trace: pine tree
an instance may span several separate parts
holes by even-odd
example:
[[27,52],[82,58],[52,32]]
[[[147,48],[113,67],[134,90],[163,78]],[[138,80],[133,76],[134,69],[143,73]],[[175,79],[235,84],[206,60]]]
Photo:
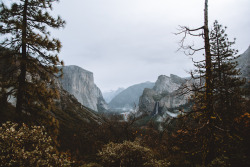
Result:
[[240,78],[240,70],[236,68],[238,63],[234,60],[237,58],[237,51],[231,47],[235,43],[235,39],[232,43],[228,38],[224,28],[216,20],[209,35],[210,38],[209,43],[211,50],[211,73],[211,107],[209,111],[207,107],[206,85],[202,83],[206,80],[206,65],[205,60],[194,63],[197,68],[194,72],[199,75],[194,75],[201,83],[194,85],[194,100],[195,104],[193,108],[193,114],[191,114],[196,123],[189,129],[189,133],[195,136],[198,150],[201,149],[200,155],[202,159],[202,165],[206,166],[218,157],[229,158],[230,146],[234,143],[234,139],[237,138],[236,126],[237,122],[235,120],[239,117],[244,114],[244,110],[243,105],[244,103],[242,87],[244,84],[244,80]]
[[212,109],[212,85],[211,81],[212,77],[212,70],[211,55],[209,34],[208,21],[208,0],[205,0],[204,18],[204,35],[205,47],[204,45],[205,51],[205,77],[205,85],[206,95],[205,93],[206,106],[205,106],[207,111],[211,111]]
[[[194,92],[195,110],[193,111],[196,115],[198,112],[202,112],[203,120],[198,121],[203,123],[199,126],[208,128],[201,128],[203,135],[201,140],[203,143],[202,150],[201,148],[202,156],[200,157],[202,160],[202,164],[204,167],[209,156],[206,154],[210,151],[209,149],[215,146],[209,146],[208,142],[212,144],[213,132],[213,128],[209,127],[211,125],[206,123],[211,121],[211,115],[213,112],[213,93],[212,76],[213,78],[212,69],[212,58],[210,46],[210,40],[208,22],[208,0],[204,0],[204,25],[199,28],[193,29],[183,26],[181,26],[180,32],[176,34],[184,34],[184,36],[180,43],[181,43],[181,48],[188,51],[187,55],[193,55],[197,52],[201,50],[205,50],[205,59],[200,62],[195,62],[195,66],[197,67],[196,73],[197,71],[200,77],[196,77],[191,73],[193,79],[199,79],[201,84],[197,84],[199,85],[194,84],[194,90],[190,90]],[[185,46],[184,43],[187,35],[198,37],[202,37],[204,40],[204,48],[195,48],[191,45]],[[205,81],[204,85],[202,83]]]
[[222,119],[224,125],[227,123],[227,128],[229,128],[228,126],[232,126],[231,121],[233,121],[232,119],[241,114],[238,104],[240,104],[243,100],[242,96],[243,92],[241,87],[245,84],[244,80],[240,78],[240,69],[237,69],[237,61],[235,61],[238,50],[232,49],[232,45],[235,44],[235,39],[231,42],[228,38],[226,32],[225,34],[226,26],[224,29],[216,20],[213,26],[213,30],[211,31],[210,36],[211,40],[210,41],[213,66],[213,95],[214,103],[213,105],[216,110],[216,115],[213,116],[218,119]]
[[[211,111],[212,109],[212,62],[210,44],[210,40],[208,22],[208,0],[205,0],[204,7],[204,22],[203,26],[199,27],[200,28],[191,29],[188,27],[184,26],[180,26],[180,32],[175,35],[184,34],[184,36],[180,42],[180,49],[185,49],[184,53],[187,55],[191,55],[191,56],[198,52],[198,51],[205,50],[205,57],[204,61],[202,61],[204,64],[204,76],[205,84],[203,88],[205,89],[205,107],[207,111]],[[204,47],[198,48],[196,48],[192,45],[185,45],[185,41],[187,37],[188,36],[198,37],[204,39]],[[196,62],[197,67],[199,66],[199,62],[198,65]]]
[[[249,115],[246,109],[242,90],[241,88],[245,81],[239,78],[240,71],[236,69],[237,63],[234,59],[236,59],[237,50],[231,48],[235,41],[230,42],[227,37],[224,30],[220,24],[216,21],[210,33],[209,34],[208,21],[208,0],[205,0],[204,19],[204,26],[195,29],[191,29],[185,26],[180,26],[180,32],[175,34],[184,34],[184,36],[180,42],[180,49],[184,49],[184,53],[187,55],[193,55],[199,51],[205,50],[205,56],[204,60],[198,62],[194,62],[196,69],[191,73],[193,81],[194,81],[191,90],[187,87],[183,88],[184,92],[189,91],[193,92],[193,99],[194,105],[192,111],[188,114],[181,117],[182,119],[191,121],[187,127],[185,121],[179,125],[175,135],[178,138],[183,138],[179,141],[188,141],[186,142],[182,142],[183,146],[180,152],[184,153],[183,156],[188,155],[192,155],[187,159],[193,159],[193,156],[200,160],[201,166],[206,166],[213,161],[228,160],[229,155],[227,151],[232,153],[229,148],[237,148],[231,146],[237,143],[242,146],[239,142],[235,142],[239,136],[239,128],[237,120],[242,120]],[[202,37],[204,40],[204,48],[196,48],[192,45],[186,45],[185,40],[188,35],[195,37]],[[196,145],[196,147],[189,148],[190,145]]]
[[50,38],[50,33],[47,29],[47,27],[56,28],[64,27],[65,23],[60,17],[54,18],[48,13],[52,8],[52,3],[59,0],[19,0],[13,2],[10,8],[3,3],[0,6],[0,33],[6,37],[1,43],[2,46],[16,52],[15,57],[17,61],[18,74],[17,84],[15,87],[14,95],[17,99],[16,106],[16,112],[20,115],[23,111],[30,112],[34,112],[51,109],[53,103],[53,99],[57,96],[56,90],[52,86],[54,83],[52,75],[53,76],[60,71],[56,66],[64,64],[59,59],[57,55],[61,48],[61,44],[59,40],[54,38]]

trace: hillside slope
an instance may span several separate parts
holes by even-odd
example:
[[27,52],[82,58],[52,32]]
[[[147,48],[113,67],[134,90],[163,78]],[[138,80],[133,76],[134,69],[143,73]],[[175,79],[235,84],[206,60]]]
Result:
[[146,83],[142,83],[134,85],[133,85],[124,90],[115,97],[113,98],[109,104],[109,106],[111,109],[128,110],[132,109],[137,105],[139,104],[139,99],[142,94],[144,89],[147,88],[153,88],[154,84],[155,83],[149,82],[144,82]]

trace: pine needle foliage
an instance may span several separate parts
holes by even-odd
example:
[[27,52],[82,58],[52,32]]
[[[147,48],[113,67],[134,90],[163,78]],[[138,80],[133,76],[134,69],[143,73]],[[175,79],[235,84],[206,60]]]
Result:
[[236,60],[238,51],[232,48],[235,43],[235,38],[234,41],[229,41],[227,34],[225,32],[226,28],[219,24],[218,21],[214,21],[213,29],[210,34],[211,40],[210,42],[213,66],[213,81],[212,79],[213,87],[213,93],[214,103],[213,105],[216,110],[214,116],[218,122],[221,122],[221,126],[228,129],[233,128],[232,122],[234,118],[242,114],[241,110],[243,109],[238,105],[244,101],[243,97],[242,97],[244,93],[242,87],[246,81],[240,78],[240,69],[236,69],[238,64]]
[[8,6],[2,2],[0,5],[0,33],[4,38],[0,43],[2,47],[12,50],[16,54],[14,54],[16,62],[15,64],[17,68],[16,72],[17,76],[16,85],[12,85],[15,89],[13,93],[17,100],[16,107],[16,111],[19,115],[23,112],[35,113],[39,111],[50,110],[53,108],[53,99],[59,95],[53,87],[54,83],[53,77],[58,77],[55,74],[60,72],[57,66],[59,65],[63,65],[63,62],[59,60],[57,53],[59,53],[62,46],[60,41],[55,38],[51,38],[51,35],[47,28],[49,27],[57,29],[65,26],[65,21],[58,16],[57,18],[52,17],[49,13],[52,9],[52,2],[58,2],[58,0],[18,0],[13,2]]

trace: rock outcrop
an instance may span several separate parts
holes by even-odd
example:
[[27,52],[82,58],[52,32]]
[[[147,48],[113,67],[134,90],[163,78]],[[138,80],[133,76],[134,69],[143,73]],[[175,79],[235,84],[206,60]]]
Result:
[[94,80],[93,73],[83,69],[77,66],[64,66],[63,69],[63,78],[59,79],[62,86],[66,91],[75,96],[76,99],[83,105],[95,111],[102,111],[106,109],[107,109],[107,105],[105,101],[99,88],[95,85]]
[[160,93],[168,92],[170,93],[176,90],[180,87],[181,84],[185,83],[185,79],[183,79],[175,75],[171,74],[170,73],[170,77],[164,75],[160,75],[157,80],[153,89],[159,94]]
[[54,111],[53,112],[54,117],[60,121],[62,121],[66,124],[72,124],[76,123],[75,121],[81,122],[84,123],[96,123],[100,124],[102,121],[95,111],[83,105],[76,99],[74,95],[71,94],[63,88],[60,81],[56,79],[55,82],[55,86],[56,88],[59,92],[59,99],[56,99],[55,102],[56,106],[56,110]]
[[139,110],[145,112],[143,113],[148,113],[153,111],[154,109],[154,105],[155,107],[156,100],[155,98],[157,94],[156,91],[155,91],[152,89],[147,88],[145,89],[144,89],[143,93],[139,100]]
[[238,64],[237,68],[239,68],[242,74],[240,75],[245,78],[246,78],[247,85],[250,85],[250,45],[247,50],[242,54],[241,54],[239,58],[235,60],[239,63]]
[[150,114],[151,113],[155,110],[155,104],[159,102],[159,112],[164,112],[168,110],[170,108],[175,108],[180,106],[185,105],[189,102],[188,101],[189,94],[187,94],[183,95],[179,89],[182,85],[187,84],[190,82],[182,78],[172,74],[171,73],[170,77],[163,75],[159,76],[157,80],[153,89],[144,89],[142,96],[140,97],[139,104],[139,110],[142,112]]

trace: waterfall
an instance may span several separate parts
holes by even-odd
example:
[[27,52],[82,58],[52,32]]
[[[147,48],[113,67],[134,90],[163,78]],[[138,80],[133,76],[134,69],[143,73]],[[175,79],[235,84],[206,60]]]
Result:
[[153,112],[152,111],[151,115],[155,115],[159,114],[159,104],[158,100],[155,104]]
[[156,108],[155,112],[156,110],[155,115],[159,114],[158,113],[159,105],[159,102],[156,102]]

